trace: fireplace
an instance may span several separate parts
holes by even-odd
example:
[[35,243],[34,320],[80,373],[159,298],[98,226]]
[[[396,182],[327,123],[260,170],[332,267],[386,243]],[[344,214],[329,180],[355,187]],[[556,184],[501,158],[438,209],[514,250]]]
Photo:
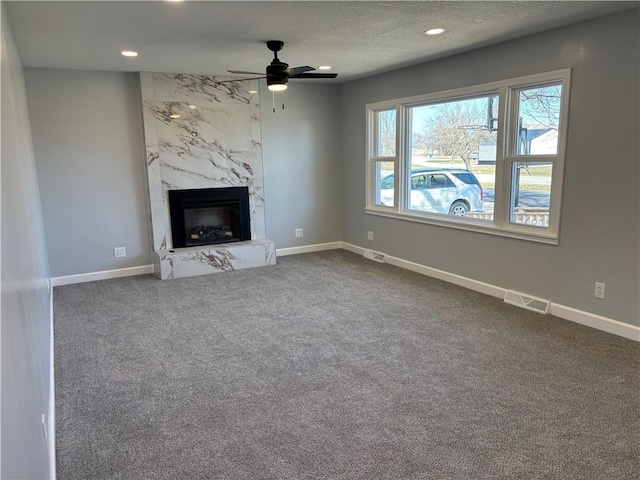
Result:
[[177,190],[168,190],[173,248],[180,248],[251,240],[248,186],[221,188]]

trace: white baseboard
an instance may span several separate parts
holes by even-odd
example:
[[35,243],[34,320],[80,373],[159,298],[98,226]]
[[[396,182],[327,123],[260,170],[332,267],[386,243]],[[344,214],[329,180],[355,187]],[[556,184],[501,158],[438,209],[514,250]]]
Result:
[[[640,327],[625,323],[595,314],[559,304],[551,302],[549,313],[557,317],[640,342]],[[385,254],[384,262],[392,265],[446,281],[482,293],[503,299],[508,289],[483,282],[402,259]],[[342,248],[357,254],[363,255],[366,249],[358,246],[343,242]]]
[[550,313],[555,316],[574,322],[626,338],[640,342],[640,327],[635,326],[612,319],[570,307],[558,304],[552,302],[550,306]]
[[283,256],[306,253],[310,253],[314,252],[344,248],[343,246],[343,242],[338,241],[334,242],[320,244],[308,245],[297,247],[293,247],[276,249],[276,256]]
[[356,254],[363,255],[366,249],[361,247],[344,242],[340,242],[342,243],[342,247],[341,248]]
[[155,270],[154,265],[143,265],[145,266],[130,267],[126,268],[95,272],[73,275],[57,277],[51,278],[53,287],[58,286],[81,283],[123,277],[154,273]]
[[428,276],[442,280],[482,293],[499,298],[504,298],[507,289],[479,281],[473,279],[419,264],[395,257],[387,255],[384,262]]
[[49,472],[51,480],[56,480],[56,448],[55,407],[55,389],[54,346],[54,328],[53,305],[53,290],[49,288],[50,306],[50,369],[49,374],[50,380],[48,414],[47,422],[49,457]]

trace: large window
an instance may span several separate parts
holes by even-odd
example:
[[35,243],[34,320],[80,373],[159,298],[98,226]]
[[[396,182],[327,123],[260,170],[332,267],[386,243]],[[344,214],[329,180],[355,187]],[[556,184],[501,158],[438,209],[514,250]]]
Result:
[[568,69],[462,89],[368,105],[367,213],[383,215],[552,243],[557,243],[567,118],[570,73]]

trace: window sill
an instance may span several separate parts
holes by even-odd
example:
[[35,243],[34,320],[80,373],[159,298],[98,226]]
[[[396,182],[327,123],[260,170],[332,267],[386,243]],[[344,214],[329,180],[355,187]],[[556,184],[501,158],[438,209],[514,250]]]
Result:
[[511,229],[501,228],[462,217],[456,217],[456,220],[449,219],[447,215],[428,215],[419,213],[407,212],[400,213],[384,207],[368,207],[364,209],[367,214],[407,221],[480,233],[504,237],[534,242],[553,245],[558,245],[558,236],[546,233],[532,233],[531,228],[521,227],[527,231],[519,230],[517,225],[513,225]]

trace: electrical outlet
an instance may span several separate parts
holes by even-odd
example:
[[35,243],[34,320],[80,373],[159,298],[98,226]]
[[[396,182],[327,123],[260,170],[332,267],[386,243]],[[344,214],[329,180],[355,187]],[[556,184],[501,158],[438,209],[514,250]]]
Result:
[[125,247],[115,247],[114,250],[114,257],[117,258],[126,257],[126,251]]
[[603,299],[605,298],[605,284],[603,283],[596,282],[595,285],[594,295],[596,298]]
[[303,228],[296,228],[295,231],[295,237],[303,237]]
[[374,239],[374,235],[372,231],[368,231],[367,233],[367,237],[369,241],[373,241]]

